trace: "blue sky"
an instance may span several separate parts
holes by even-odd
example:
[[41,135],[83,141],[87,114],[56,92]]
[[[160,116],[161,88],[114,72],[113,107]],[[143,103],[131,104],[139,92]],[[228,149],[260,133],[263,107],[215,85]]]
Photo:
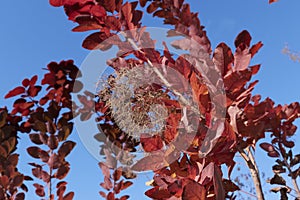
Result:
[[[300,4],[298,0],[280,1],[271,5],[265,0],[231,0],[227,1],[207,0],[191,0],[191,10],[199,12],[200,21],[206,28],[208,36],[212,43],[213,49],[219,43],[224,41],[232,47],[236,35],[246,28],[251,34],[254,42],[262,41],[264,46],[255,57],[254,63],[262,63],[261,72],[255,77],[260,83],[256,86],[255,93],[260,93],[264,97],[270,96],[277,103],[288,103],[300,100],[300,81],[299,77],[300,71],[300,64],[293,62],[285,55],[280,52],[287,42],[292,50],[300,51],[300,14],[299,10]],[[4,100],[3,97],[7,91],[20,84],[23,78],[38,74],[41,79],[43,72],[42,68],[51,61],[59,61],[65,59],[73,59],[79,67],[89,52],[80,46],[87,33],[72,33],[71,29],[76,25],[67,20],[62,8],[55,8],[50,6],[47,0],[1,1],[2,8],[0,15],[1,19],[0,44],[1,74],[0,102],[2,106],[11,104],[12,100]],[[77,145],[69,158],[72,168],[68,177],[70,189],[76,191],[75,200],[92,199],[100,199],[98,193],[100,189],[99,184],[102,179],[100,170],[97,165],[98,161],[90,155],[80,141],[75,131],[70,138],[77,141]],[[146,189],[144,182],[151,178],[151,175],[144,174],[138,177],[137,182],[132,188],[126,191],[131,194],[132,199],[140,199]],[[143,20],[145,26],[161,27],[161,19],[153,19],[147,13]],[[22,163],[21,167],[24,172],[29,174],[31,169],[24,164],[33,160],[22,153],[21,158]],[[265,165],[267,159],[263,156],[258,158],[262,171],[270,172],[270,166]],[[28,144],[26,137],[22,137],[19,148],[22,152]]]

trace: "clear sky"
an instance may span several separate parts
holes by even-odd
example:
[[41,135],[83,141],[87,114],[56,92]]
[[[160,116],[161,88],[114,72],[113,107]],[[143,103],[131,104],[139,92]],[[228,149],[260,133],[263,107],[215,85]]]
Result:
[[[254,63],[262,63],[261,72],[255,77],[260,81],[254,92],[259,93],[264,97],[270,96],[277,103],[288,103],[300,100],[300,81],[299,77],[300,71],[300,64],[293,62],[285,55],[280,52],[287,42],[292,50],[300,51],[300,0],[282,0],[269,6],[266,0],[230,0],[226,1],[218,0],[190,0],[191,10],[199,12],[201,23],[205,26],[213,47],[223,41],[232,47],[236,35],[246,28],[251,34],[254,42],[262,41],[264,46],[255,57]],[[79,67],[89,52],[80,46],[87,33],[72,33],[71,29],[76,25],[67,20],[62,8],[55,8],[50,6],[47,0],[15,0],[13,1],[2,1],[0,16],[1,20],[0,43],[0,51],[1,69],[0,78],[1,82],[0,93],[0,102],[1,106],[12,104],[12,100],[4,100],[3,97],[7,91],[20,84],[23,78],[38,74],[42,79],[43,69],[49,61],[59,61],[65,59],[73,59]],[[69,183],[68,188],[75,191],[75,200],[94,199],[100,199],[98,192],[100,188],[99,184],[102,180],[101,172],[97,165],[98,161],[90,155],[80,141],[75,131],[70,138],[77,142],[77,146],[69,157],[71,165],[71,171],[68,176]],[[150,179],[151,175],[144,174],[138,177],[135,185],[127,191],[134,199],[143,199],[142,195],[146,188],[144,183]],[[161,19],[153,19],[147,14],[143,21],[145,26],[162,27]],[[269,159],[263,156],[258,158],[262,170],[268,174],[271,170]],[[33,160],[21,153],[21,170],[26,173],[31,173],[30,167],[24,164]],[[19,148],[19,152],[23,152],[27,145],[26,137],[22,137]],[[27,199],[36,199],[29,195]]]

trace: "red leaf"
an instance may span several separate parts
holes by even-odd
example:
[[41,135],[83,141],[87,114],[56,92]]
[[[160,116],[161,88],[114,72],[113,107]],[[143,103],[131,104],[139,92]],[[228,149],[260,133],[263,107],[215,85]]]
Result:
[[278,2],[278,0],[269,0],[269,4],[271,4],[275,2]]
[[108,149],[105,149],[103,150],[106,157],[106,160],[105,165],[111,169],[115,169],[117,165],[117,160],[111,153]]
[[19,155],[17,154],[12,154],[7,158],[9,159],[7,159],[10,164],[14,166],[17,166],[19,158]]
[[134,182],[128,181],[127,181],[123,183],[120,190],[124,190],[131,186],[133,183]]
[[26,93],[25,92],[25,88],[21,86],[19,86],[10,91],[5,95],[5,98],[8,98],[16,96],[20,94]]
[[174,183],[168,185],[168,191],[172,194],[176,196],[182,196],[183,189],[181,184],[178,184],[178,181],[177,181],[173,182]]
[[100,186],[107,190],[109,190],[113,188],[113,186],[112,182],[110,178],[105,176],[104,178],[104,182],[100,184]]
[[151,137],[152,136],[146,135],[142,135],[140,139],[140,141],[145,152],[149,152],[156,151],[162,149],[163,145],[163,142],[160,136],[159,135],[155,135]]
[[128,2],[126,2],[122,7],[122,13],[129,28],[134,28],[129,25],[131,25],[132,17],[133,17],[132,14],[132,5]]
[[202,200],[206,199],[206,191],[205,187],[194,181],[192,181],[187,184],[187,186],[186,184],[183,190],[182,199],[191,200]]
[[40,185],[41,184],[34,183],[33,186],[37,189],[35,191],[38,196],[43,197],[45,196],[44,186]]
[[93,5],[90,11],[90,13],[94,16],[98,17],[102,17],[106,16],[106,11],[103,7],[99,5],[95,5],[94,7]]
[[247,30],[243,30],[236,38],[234,44],[235,42],[235,47],[238,48],[241,44],[245,44],[248,48],[250,45],[250,43],[252,38],[250,34]]
[[29,96],[34,97],[36,97],[39,92],[41,91],[42,87],[40,86],[30,86],[27,92],[28,92]]
[[74,192],[70,192],[64,196],[63,199],[64,200],[72,200],[74,196]]
[[139,0],[140,5],[143,7],[146,5],[147,1],[148,0]]
[[49,152],[47,152],[43,150],[41,150],[40,153],[40,157],[42,161],[43,162],[47,163],[50,157],[48,153]]
[[109,168],[105,163],[101,162],[99,162],[99,167],[101,168],[102,172],[103,175],[107,177],[110,177],[110,173]]
[[129,195],[125,195],[121,197],[120,200],[125,200],[129,199],[130,196]]
[[35,85],[38,78],[38,76],[36,75],[32,77],[30,81],[29,86],[34,86]]
[[49,183],[50,179],[50,174],[49,176],[48,172],[44,171],[41,171],[41,178],[45,183]]
[[65,185],[60,185],[62,186],[58,187],[56,194],[57,192],[57,197],[58,199],[62,199],[64,194],[66,190],[66,183]]
[[37,168],[33,168],[32,171],[33,176],[34,176],[39,179],[41,178],[41,170],[42,172],[41,167],[35,167]]
[[280,154],[276,151],[270,151],[272,152],[268,152],[268,156],[273,157],[280,157]]
[[25,199],[25,195],[22,191],[22,193],[18,193],[14,199],[15,200],[24,200]]
[[51,134],[48,139],[47,143],[48,147],[52,150],[56,149],[58,146],[58,140],[56,136],[52,134]]
[[[122,174],[122,168],[120,167],[114,171],[113,174],[113,180],[116,181],[117,181],[121,178]],[[103,170],[102,171],[103,173]]]
[[237,71],[241,71],[247,69],[250,63],[251,58],[251,54],[249,52],[248,48],[241,46],[239,46],[236,50],[235,54],[234,55],[234,69]]
[[169,13],[167,12],[166,12],[163,10],[158,10],[154,12],[153,15],[154,16],[156,16],[162,18],[167,17],[165,16]]
[[102,3],[103,1],[103,5],[106,10],[112,13],[113,13],[116,8],[116,1],[114,0],[103,0]]
[[115,197],[113,192],[109,192],[109,194],[107,196],[106,200],[115,200]]
[[66,165],[63,165],[59,167],[55,175],[56,178],[60,180],[64,178],[68,173],[70,169],[70,167]]
[[257,65],[251,66],[249,67],[252,73],[252,75],[253,75],[257,74],[259,70],[261,65],[259,64]]
[[151,170],[153,171],[158,170],[166,166],[167,164],[164,160],[164,156],[160,154],[156,154],[158,155],[151,155],[143,158],[138,161],[133,165],[131,169],[135,171],[146,171]]
[[43,144],[43,143],[40,138],[40,134],[34,133],[29,135],[30,139],[33,143],[38,145]]
[[111,48],[112,44],[111,45],[109,41],[104,41],[107,40],[109,37],[105,34],[107,33],[101,32],[97,32],[88,36],[83,42],[82,46],[87,49],[90,50],[100,49],[101,50],[106,50],[110,48]]
[[27,148],[27,150],[28,154],[34,158],[40,158],[40,153],[41,149],[38,147],[31,147]]
[[59,188],[67,185],[67,182],[63,181],[59,181],[61,182],[57,183],[56,188]]
[[218,45],[214,52],[213,56],[213,60],[214,64],[218,67],[221,72],[221,75],[226,75],[227,73],[231,68],[231,66],[234,60],[234,58],[231,49],[224,43],[222,43]]
[[99,194],[104,198],[106,198],[106,193],[102,191],[100,191]]
[[275,151],[275,147],[274,149],[273,145],[270,144],[265,142],[266,143],[261,143],[260,146],[262,149],[268,152],[272,152]]
[[76,22],[80,25],[72,29],[72,31],[76,32],[80,32],[92,30],[98,30],[102,27],[95,18],[91,18],[90,16],[80,16],[76,18]]
[[121,27],[121,25],[120,20],[113,16],[107,16],[105,20],[105,22],[106,26],[110,27],[112,30],[119,31]]
[[214,176],[213,180],[214,184],[214,191],[216,195],[216,199],[225,199],[225,191],[223,187],[222,173],[220,169],[215,165],[214,166]]
[[157,4],[157,2],[152,2],[147,8],[147,12],[150,13],[154,12],[158,7]]
[[39,100],[39,104],[42,106],[46,104],[49,100],[49,97],[46,96],[44,97]]
[[253,57],[259,50],[263,45],[261,41],[251,47],[250,52],[251,53],[251,57]]
[[9,184],[9,177],[8,179],[7,175],[4,175],[0,177],[0,185],[4,187],[1,188],[7,188]]
[[50,0],[50,4],[55,7],[59,7],[64,5],[65,0]]
[[29,82],[30,83],[29,79],[25,78],[27,79],[25,79],[22,81],[22,85],[25,87],[29,86]]
[[24,175],[20,175],[22,174],[18,175],[13,178],[13,182],[12,182],[14,187],[18,187],[21,186],[24,180]]
[[145,196],[146,195],[149,197],[153,199],[167,199],[171,197],[173,195],[166,189],[161,189],[161,188],[157,186],[145,192]]
[[75,147],[76,143],[72,141],[65,141],[60,147],[58,151],[58,155],[64,157],[65,157],[71,152],[74,147]]

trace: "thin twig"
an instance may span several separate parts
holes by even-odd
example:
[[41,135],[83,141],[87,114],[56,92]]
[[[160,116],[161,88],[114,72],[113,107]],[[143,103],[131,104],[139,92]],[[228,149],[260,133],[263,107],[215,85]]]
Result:
[[[50,178],[49,183],[48,194],[49,192],[48,196],[49,194],[49,200],[51,200],[52,192],[52,166],[49,166],[49,172]],[[53,152],[52,149],[50,153],[52,156]]]
[[288,163],[286,158],[282,152],[283,151],[284,151],[282,146],[279,146],[278,150],[281,152],[281,155],[283,159],[284,163],[288,170],[290,175],[291,175],[292,182],[294,189],[295,190],[297,194],[297,198],[300,198],[300,190],[296,179],[292,174],[292,168],[289,163]]
[[252,154],[250,149],[248,149],[249,155],[246,154],[244,150],[238,147],[237,148],[238,150],[241,155],[244,159],[250,171],[251,176],[256,190],[257,199],[259,200],[263,200],[265,199],[264,196],[261,183],[261,180],[260,180],[258,168],[254,158],[253,154]]
[[245,193],[245,194],[253,197],[257,199],[257,196],[244,190],[239,190],[239,192]]

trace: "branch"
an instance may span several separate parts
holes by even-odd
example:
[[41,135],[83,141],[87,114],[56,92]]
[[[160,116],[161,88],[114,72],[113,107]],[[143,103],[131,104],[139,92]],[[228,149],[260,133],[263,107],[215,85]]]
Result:
[[296,191],[297,195],[297,199],[300,199],[300,190],[298,184],[296,180],[296,176],[295,178],[292,174],[292,169],[290,165],[287,161],[286,156],[282,156],[284,155],[283,152],[284,151],[282,146],[283,145],[279,144],[279,149],[281,153],[281,155],[283,159],[284,163],[288,170],[291,176],[293,186],[295,191]]
[[[53,171],[52,166],[49,165],[49,176],[50,174],[49,186],[48,190],[49,200],[53,199],[51,198],[52,196],[52,177],[53,177],[52,173]],[[49,151],[51,152],[50,158],[51,157],[52,153],[53,155],[53,150]]]
[[238,150],[241,155],[245,161],[250,171],[250,173],[252,177],[253,182],[256,190],[257,199],[260,200],[265,200],[262,188],[262,186],[259,174],[258,168],[253,155],[251,151],[248,146],[248,152],[249,154],[247,155],[244,150],[239,147],[237,147]]

